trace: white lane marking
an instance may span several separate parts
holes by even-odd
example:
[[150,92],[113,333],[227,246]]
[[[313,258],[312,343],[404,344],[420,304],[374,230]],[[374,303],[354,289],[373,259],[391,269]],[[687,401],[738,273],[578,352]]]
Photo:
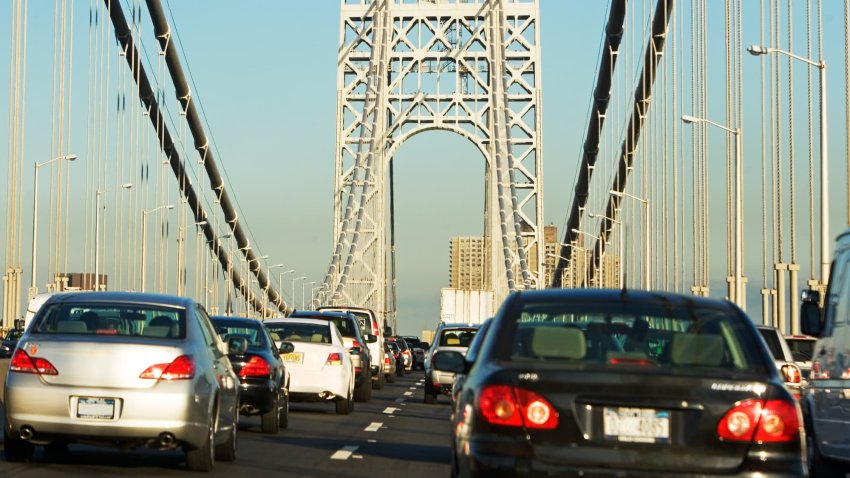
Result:
[[383,426],[383,423],[377,422],[372,422],[371,424],[364,429],[364,431],[369,432],[375,432]]
[[345,446],[331,455],[330,459],[337,460],[348,460],[352,456],[353,452],[360,448],[357,446]]
[[408,391],[403,393],[405,394],[403,395],[408,396],[412,396],[413,394],[413,392]]
[[401,409],[393,407],[387,407],[383,412],[384,414],[388,414],[391,415],[396,411],[402,410]]
[[417,387],[409,387],[409,390],[416,390]]
[[352,458],[362,460],[363,458],[363,456],[361,455],[352,455]]
[[371,443],[377,443],[377,440],[373,439],[369,439],[368,442]]
[[406,400],[405,399],[400,397],[400,398],[395,399],[395,402],[398,403],[402,403]]
[[420,379],[417,383],[419,384],[423,384],[425,380],[424,379]]

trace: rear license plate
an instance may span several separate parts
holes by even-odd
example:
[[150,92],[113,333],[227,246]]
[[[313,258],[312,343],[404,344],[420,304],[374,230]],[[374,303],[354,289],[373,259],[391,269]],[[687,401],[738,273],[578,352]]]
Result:
[[282,355],[283,362],[288,363],[296,363],[300,364],[303,363],[303,352],[293,352],[287,353]]
[[661,443],[670,443],[670,412],[665,410],[619,407],[604,407],[603,428],[605,439],[626,442]]
[[77,401],[77,410],[76,414],[77,418],[108,420],[113,420],[115,413],[115,399],[107,398],[96,398],[80,397]]

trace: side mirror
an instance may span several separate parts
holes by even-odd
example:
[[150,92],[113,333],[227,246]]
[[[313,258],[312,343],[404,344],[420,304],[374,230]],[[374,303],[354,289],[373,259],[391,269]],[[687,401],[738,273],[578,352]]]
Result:
[[800,321],[801,329],[804,334],[819,338],[823,331],[822,311],[816,302],[808,302],[806,301],[801,304],[800,317]]
[[279,350],[281,354],[285,354],[292,353],[294,350],[294,346],[295,345],[290,342],[284,341],[280,343],[280,345]]
[[364,337],[365,341],[368,343],[373,343],[377,342],[378,338],[377,336],[370,334],[366,334]]
[[458,373],[462,374],[467,372],[467,366],[465,358],[461,353],[454,351],[444,351],[446,352],[441,352],[435,355],[433,359],[434,367],[437,370]]
[[248,340],[244,337],[237,337],[235,336],[227,338],[226,345],[227,343],[228,354],[238,355],[243,354],[246,352],[248,345]]

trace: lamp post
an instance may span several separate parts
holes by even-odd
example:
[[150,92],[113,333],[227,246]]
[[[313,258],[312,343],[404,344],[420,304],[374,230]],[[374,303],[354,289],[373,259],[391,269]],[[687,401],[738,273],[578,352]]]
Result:
[[316,281],[306,282],[306,281],[302,283],[302,297],[301,306],[303,310],[305,307],[305,286],[311,286],[316,284]]
[[37,229],[38,221],[37,217],[38,211],[38,176],[39,168],[46,165],[61,160],[74,161],[79,157],[75,154],[70,154],[56,157],[50,160],[40,163],[35,163],[34,186],[33,213],[32,251],[31,270],[31,277],[30,298],[34,297],[38,292],[36,277],[37,251]]
[[[587,236],[597,241],[597,249],[601,250],[601,238],[590,233],[574,228],[573,227],[572,231],[577,234],[582,234]],[[600,288],[602,287],[602,276],[601,257],[601,253],[597,255],[597,283]]]
[[147,215],[162,209],[170,210],[174,208],[174,204],[170,204],[166,205],[163,205],[150,210],[143,210],[142,227],[142,237],[141,266],[141,285],[140,289],[143,293],[146,289],[146,248],[147,250],[146,241],[146,219]]
[[[313,302],[318,299],[318,296],[316,295],[316,291],[319,291],[323,289],[323,286],[319,285],[321,286],[312,287],[311,290],[311,296],[310,294],[311,302],[311,308],[313,303]],[[313,282],[314,284],[317,282]]]
[[819,97],[820,109],[820,133],[819,137],[820,147],[821,202],[820,213],[821,226],[820,235],[821,242],[820,249],[820,265],[821,287],[825,288],[829,280],[830,262],[828,253],[829,249],[829,206],[828,183],[827,107],[826,94],[826,61],[815,61],[784,50],[756,45],[752,45],[746,50],[754,56],[766,55],[772,53],[780,53],[819,69],[820,91]]
[[[101,195],[105,194],[109,190],[96,190],[96,197],[95,246],[95,259],[94,270],[95,280],[94,291],[100,291],[100,232],[101,214],[100,199]],[[121,188],[126,190],[132,188],[132,183],[123,183]],[[105,209],[105,203],[103,208]]]
[[631,194],[626,192],[622,192],[614,190],[610,190],[609,193],[615,196],[630,198],[638,201],[642,203],[644,207],[644,218],[643,222],[644,236],[643,242],[644,250],[643,254],[644,258],[644,272],[643,283],[642,285],[645,290],[649,290],[651,288],[650,263],[650,248],[649,207],[650,205],[649,200]]
[[294,307],[295,299],[294,293],[295,289],[295,282],[301,280],[306,279],[306,276],[299,276],[301,277],[296,277],[292,279],[291,297],[292,297],[293,305]]
[[[618,277],[619,286],[621,289],[625,287],[625,277],[623,264],[624,264],[623,258],[624,244],[624,230],[621,228],[619,236],[618,253],[619,258]],[[612,223],[620,225],[622,228],[622,222],[620,221],[601,214],[588,213],[589,217],[594,218],[598,217],[599,218],[611,221]]]
[[744,310],[746,305],[742,267],[743,245],[742,234],[743,222],[742,199],[742,133],[741,128],[731,128],[707,119],[686,115],[682,115],[682,121],[687,124],[693,124],[706,123],[722,129],[735,136],[735,186],[734,201],[735,205],[734,248],[734,273],[733,284],[730,284],[730,299]]

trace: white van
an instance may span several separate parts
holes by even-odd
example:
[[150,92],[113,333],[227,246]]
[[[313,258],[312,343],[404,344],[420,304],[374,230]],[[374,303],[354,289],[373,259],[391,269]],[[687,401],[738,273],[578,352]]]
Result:
[[27,329],[34,316],[45,302],[52,296],[58,294],[58,292],[48,292],[46,293],[38,294],[30,300],[27,306],[27,310],[24,319],[24,329]]

